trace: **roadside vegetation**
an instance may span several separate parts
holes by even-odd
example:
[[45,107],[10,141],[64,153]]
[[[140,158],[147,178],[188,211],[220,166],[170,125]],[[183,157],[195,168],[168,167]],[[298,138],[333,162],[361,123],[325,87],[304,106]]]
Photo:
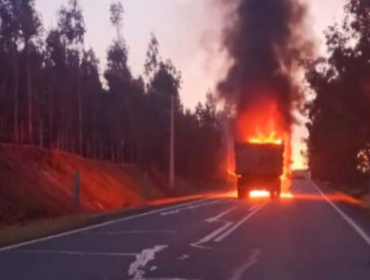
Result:
[[35,9],[35,0],[0,0],[0,143],[24,144],[63,151],[80,155],[84,157],[120,163],[129,163],[167,174],[169,157],[170,119],[171,97],[175,98],[175,130],[176,174],[194,180],[223,180],[228,169],[223,164],[226,151],[222,136],[222,113],[217,113],[215,98],[208,92],[206,102],[197,106],[193,112],[184,108],[180,95],[182,82],[181,72],[171,61],[162,56],[158,39],[152,33],[149,45],[142,76],[134,76],[128,64],[129,50],[124,37],[124,10],[119,1],[111,4],[111,22],[116,34],[108,48],[106,68],[102,69],[94,50],[85,44],[86,27],[82,10],[78,0],[70,0],[68,5],[61,7],[58,13],[56,26],[44,26],[40,14]]
[[326,45],[329,55],[307,64],[306,78],[312,91],[312,101],[308,103],[307,108],[309,120],[307,127],[309,131],[308,146],[308,160],[312,178],[323,181],[328,181],[347,190],[346,192],[359,197],[369,192],[369,166],[370,120],[370,2],[365,0],[351,0],[346,2],[345,11],[345,16],[342,22],[330,27],[326,32]]

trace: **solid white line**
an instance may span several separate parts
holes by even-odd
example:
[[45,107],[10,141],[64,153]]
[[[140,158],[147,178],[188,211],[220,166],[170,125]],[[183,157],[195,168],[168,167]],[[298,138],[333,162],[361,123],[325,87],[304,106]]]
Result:
[[211,249],[208,247],[200,245],[208,242],[212,240],[220,234],[226,230],[234,224],[233,222],[220,220],[220,219],[228,214],[232,211],[236,209],[237,207],[235,206],[221,213],[214,217],[206,219],[205,221],[211,223],[217,222],[224,223],[224,225],[207,235],[200,240],[196,242],[191,244],[191,246],[204,249]]
[[162,230],[154,231],[156,230],[151,231],[147,230],[133,230],[131,231],[121,231],[103,232],[97,232],[91,231],[93,232],[86,232],[82,234],[91,235],[116,235],[133,234],[175,234],[178,232],[174,230]]
[[370,238],[364,230],[346,214],[336,205],[327,197],[313,181],[311,181],[312,186],[320,193],[323,197],[337,212],[355,231],[359,234],[368,246],[370,246]]
[[254,215],[268,203],[266,202],[260,206],[255,210],[249,214],[244,218],[241,220],[228,230],[214,240],[216,242],[220,242],[223,240],[232,233],[236,230],[244,223],[248,220]]
[[166,211],[166,210],[161,213],[162,216],[166,216],[170,215],[177,214],[183,211],[196,209],[197,208],[211,205],[221,203],[225,203],[225,200],[221,199],[216,199],[216,200],[200,203],[193,205],[187,206],[177,209],[169,211]]
[[236,206],[233,207],[225,211],[214,217],[206,219],[205,221],[211,223],[216,221],[225,216],[236,209],[238,207]]
[[[162,209],[161,213],[161,216],[171,215],[172,214],[176,214],[186,209],[190,209],[192,207],[197,207],[204,204],[205,203],[210,203],[210,202],[203,202],[206,200],[202,200],[198,201],[194,201],[191,203],[184,205],[180,205],[182,206],[175,208],[177,209]],[[211,201],[211,203],[213,203],[215,202],[213,201]]]
[[191,243],[190,246],[191,246],[198,249],[211,250],[212,248],[201,245],[200,245],[197,243]]
[[238,280],[242,279],[246,271],[258,263],[261,253],[262,252],[258,249],[253,252],[246,263],[234,271],[234,273],[232,276],[229,280]]
[[215,199],[215,200],[207,202],[200,203],[195,205],[187,206],[184,208],[185,210],[188,209],[194,209],[205,206],[221,203],[226,203],[227,201],[223,199]]
[[139,254],[131,253],[124,253],[104,252],[88,252],[68,251],[47,250],[22,250],[18,251],[14,251],[11,253],[14,253],[19,254],[17,253],[26,254],[50,254],[61,255],[82,256],[102,256],[123,257],[135,257]]
[[210,241],[216,237],[235,223],[231,222],[226,222],[223,226],[214,231],[197,242],[195,243],[199,245],[200,244],[206,243]]
[[200,279],[191,279],[179,278],[175,277],[177,278],[170,277],[172,278],[167,278],[162,277],[158,278],[145,278],[145,280],[202,280]]
[[260,204],[257,204],[255,205],[249,209],[249,212],[251,212],[255,210],[259,205]]
[[[102,227],[122,222],[139,218],[159,213],[180,207],[187,205],[193,204],[194,201],[191,202],[183,203],[168,207],[159,209],[152,211],[139,214],[122,218],[109,221],[94,225],[62,233],[32,240],[13,245],[8,246],[0,248],[0,252],[1,252],[33,244],[38,243],[49,240],[66,236]],[[207,200],[205,199],[201,199],[200,201]]]

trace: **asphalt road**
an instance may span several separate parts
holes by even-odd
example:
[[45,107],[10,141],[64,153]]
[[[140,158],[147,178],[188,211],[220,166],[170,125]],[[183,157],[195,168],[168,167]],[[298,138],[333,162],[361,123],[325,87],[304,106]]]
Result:
[[310,181],[295,181],[293,189],[296,198],[276,201],[264,200],[239,201],[231,198],[222,198],[191,201],[117,219],[85,229],[15,247],[0,249],[0,280],[7,280],[77,280],[172,279],[237,280],[241,279],[256,280],[270,279],[277,280],[361,279],[370,280],[370,218],[356,207],[345,202],[328,200]]

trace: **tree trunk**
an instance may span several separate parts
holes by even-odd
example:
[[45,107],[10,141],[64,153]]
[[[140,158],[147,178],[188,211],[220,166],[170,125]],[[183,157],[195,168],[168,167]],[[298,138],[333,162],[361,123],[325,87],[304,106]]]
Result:
[[69,133],[70,135],[69,127],[68,127],[65,132],[65,142],[64,147],[65,151],[69,152],[70,150],[70,139],[69,141],[70,136]]
[[16,42],[14,42],[13,45],[13,70],[14,86],[13,91],[14,89],[13,95],[14,93],[14,140],[15,142],[19,142],[19,118],[18,120],[19,114],[18,115],[19,107],[18,96],[19,84],[18,63],[18,58]]
[[78,68],[78,108],[79,130],[79,152],[82,156],[83,154],[83,139],[82,122],[82,96],[81,83],[81,79],[80,74],[81,76],[80,69],[80,65]]
[[65,129],[62,128],[61,137],[61,141],[62,139],[61,144],[61,150],[65,151],[66,149],[66,140],[65,142],[66,134]]
[[29,39],[25,39],[25,46],[26,66],[26,85],[27,89],[28,105],[28,136],[30,143],[33,143],[34,139],[33,138],[33,121],[32,102],[32,95],[31,76],[30,66],[29,49]]
[[39,142],[40,148],[43,148],[43,130],[44,132],[43,120],[40,120],[40,129]]
[[53,98],[51,86],[49,86],[49,144],[52,149],[54,145],[53,140]]
[[125,151],[126,143],[124,139],[122,141],[121,154],[122,162],[126,162],[125,155]]
[[21,142],[23,145],[24,141],[24,130],[23,121],[21,121]]
[[60,129],[58,129],[57,134],[57,149],[60,150],[61,150],[61,136]]
[[4,141],[5,137],[6,138],[4,134],[4,119],[5,118],[1,117],[0,130],[0,140],[1,142]]
[[71,135],[72,144],[72,148],[71,153],[77,153],[76,144],[76,139],[74,135],[73,136]]
[[101,140],[100,138],[100,158],[101,160],[105,159],[105,147],[102,141]]
[[93,131],[92,138],[93,136],[92,143],[92,157],[95,158],[96,158],[97,154],[98,137],[97,126],[97,98],[98,97],[94,96],[93,111]]
[[98,143],[98,159],[102,160],[103,158],[103,150],[102,143],[100,139],[99,140],[97,139],[98,140],[97,145]]

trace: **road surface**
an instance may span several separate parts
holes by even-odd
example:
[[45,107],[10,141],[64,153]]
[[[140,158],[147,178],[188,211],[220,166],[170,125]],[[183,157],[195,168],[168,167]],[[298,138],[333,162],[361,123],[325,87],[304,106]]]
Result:
[[0,280],[6,280],[79,280],[170,279],[237,280],[241,279],[256,280],[271,279],[275,280],[364,279],[370,279],[370,219],[356,207],[343,202],[328,200],[310,181],[294,181],[293,192],[297,198],[277,201],[263,200],[239,201],[231,198],[205,199],[182,203],[123,217],[88,228],[9,248],[0,251]]

